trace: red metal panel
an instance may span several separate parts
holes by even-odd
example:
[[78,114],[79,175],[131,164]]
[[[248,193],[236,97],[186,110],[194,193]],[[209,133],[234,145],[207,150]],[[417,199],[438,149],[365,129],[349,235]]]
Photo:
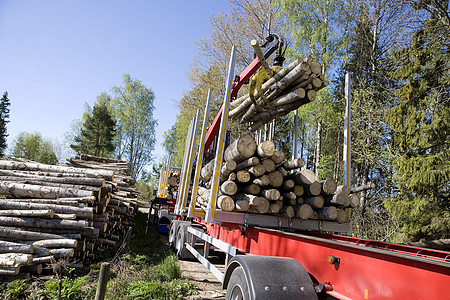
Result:
[[[356,299],[371,299],[440,299],[448,297],[445,290],[450,284],[450,264],[441,261],[415,257],[409,254],[401,254],[397,252],[376,249],[369,247],[339,242],[332,239],[326,239],[324,235],[317,237],[307,235],[293,234],[273,230],[246,228],[244,236],[239,225],[233,224],[211,224],[208,230],[210,234],[240,249],[243,253],[257,255],[291,257],[299,261],[318,282],[323,283],[330,282],[333,288],[333,297],[345,299],[345,297]],[[339,265],[333,265],[327,262],[327,258],[331,255],[341,258]]]

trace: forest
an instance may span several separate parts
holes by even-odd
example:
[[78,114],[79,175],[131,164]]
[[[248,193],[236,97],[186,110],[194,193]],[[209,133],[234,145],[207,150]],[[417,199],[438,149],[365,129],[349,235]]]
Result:
[[[450,16],[447,1],[431,0],[324,1],[264,0],[231,0],[232,12],[211,15],[212,30],[210,36],[197,40],[197,55],[189,74],[190,88],[178,102],[179,110],[175,124],[165,133],[164,146],[167,156],[172,156],[172,165],[181,167],[189,122],[199,109],[203,109],[206,101],[208,89],[212,89],[212,102],[211,123],[223,100],[226,65],[232,45],[237,48],[235,73],[239,74],[252,61],[254,56],[250,41],[254,39],[261,41],[269,34],[275,33],[283,36],[287,44],[285,65],[298,58],[312,57],[320,62],[329,85],[317,93],[316,100],[299,108],[297,155],[305,160],[307,168],[314,171],[320,180],[333,179],[342,184],[343,163],[344,95],[344,75],[349,72],[351,79],[352,149],[351,182],[354,187],[374,182],[376,187],[363,193],[360,207],[352,210],[353,235],[358,237],[400,243],[424,240],[450,239],[450,204],[449,195],[450,163],[449,42]],[[293,154],[293,112],[276,120],[274,141],[280,150]],[[243,123],[228,122],[233,136],[237,136],[247,130]],[[238,96],[248,93],[248,88],[244,86]]]

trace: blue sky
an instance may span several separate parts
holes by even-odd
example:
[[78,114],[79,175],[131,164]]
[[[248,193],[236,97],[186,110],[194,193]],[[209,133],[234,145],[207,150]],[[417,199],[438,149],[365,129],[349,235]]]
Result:
[[7,91],[11,102],[10,121],[8,125],[9,145],[19,132],[39,133],[44,137],[63,143],[63,135],[71,129],[71,122],[82,117],[85,102],[92,106],[99,94],[122,83],[122,74],[129,73],[132,77],[140,80],[155,93],[155,117],[159,123],[156,131],[157,143],[155,154],[160,159],[162,155],[161,145],[163,133],[173,125],[178,111],[175,103],[189,87],[186,77],[196,52],[195,43],[198,39],[208,37],[211,29],[210,14],[231,10],[227,0],[164,1],[140,0],[119,1],[93,0],[62,1],[0,0],[0,93]]

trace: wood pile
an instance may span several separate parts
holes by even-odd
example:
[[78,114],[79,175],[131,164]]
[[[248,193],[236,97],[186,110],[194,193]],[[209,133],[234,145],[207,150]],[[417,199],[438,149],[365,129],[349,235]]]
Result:
[[14,161],[0,160],[0,223],[0,280],[13,280],[19,278],[27,278],[31,275],[37,275],[46,270],[51,271],[51,264],[60,259],[73,266],[82,266],[83,262],[94,259],[95,254],[117,244],[124,233],[134,225],[134,217],[137,210],[137,192],[132,186],[134,182],[130,176],[128,164],[122,161],[83,155],[71,160],[71,165],[48,165],[24,160]]
[[[252,100],[249,94],[243,96],[230,103],[230,108],[229,117],[242,123],[250,123],[248,129],[251,133],[277,117],[285,115],[303,105],[315,100],[316,96],[316,92],[325,87],[330,83],[324,79],[321,64],[309,56],[304,60],[299,58],[280,71],[261,85],[261,89],[255,89]],[[263,97],[258,93],[263,92]]]
[[179,183],[180,181],[181,169],[177,168],[171,168],[170,171],[167,183],[166,190],[166,198],[171,199],[172,199],[176,198],[176,194],[178,191]]
[[[280,151],[276,151],[274,143],[270,141],[265,141],[258,145],[252,136],[244,134],[228,146],[224,153],[224,162],[221,170],[220,189],[220,195],[217,200],[217,208],[225,211],[244,212],[260,214],[269,214],[282,217],[334,221],[341,223],[348,222],[348,208],[359,206],[359,199],[356,193],[352,193],[349,186],[337,186],[335,181],[331,180],[317,181],[315,173],[307,169],[300,170],[304,165],[304,161],[300,158],[292,160],[287,160],[284,153]],[[210,193],[210,183],[214,166],[214,160],[204,165],[201,171],[201,185],[198,189],[198,195],[196,201],[197,207],[205,210],[207,205]]]

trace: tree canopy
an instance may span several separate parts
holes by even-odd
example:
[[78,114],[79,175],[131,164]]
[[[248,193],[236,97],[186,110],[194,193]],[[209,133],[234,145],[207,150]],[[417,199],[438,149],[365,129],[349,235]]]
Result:
[[53,143],[49,140],[44,138],[38,133],[32,133],[20,132],[13,142],[13,145],[11,155],[15,157],[19,157],[24,158],[38,162],[48,164],[54,164],[58,163],[58,159],[55,153],[54,147]]

